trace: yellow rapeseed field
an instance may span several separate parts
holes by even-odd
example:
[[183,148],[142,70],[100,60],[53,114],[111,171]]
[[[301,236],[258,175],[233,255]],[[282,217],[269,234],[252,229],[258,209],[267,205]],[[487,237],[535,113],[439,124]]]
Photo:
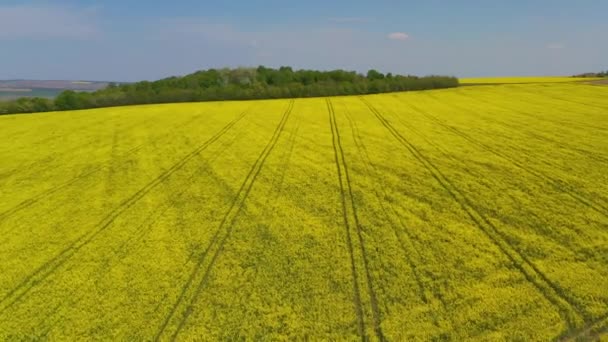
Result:
[[594,338],[608,331],[608,88],[576,83],[495,85],[356,97],[153,105],[0,117],[0,340],[261,340],[486,340],[536,340]]
[[463,78],[459,80],[461,84],[511,84],[544,83],[553,83],[576,82],[586,82],[600,80],[603,78],[583,77],[555,76],[523,76],[521,77],[493,77],[471,78]]

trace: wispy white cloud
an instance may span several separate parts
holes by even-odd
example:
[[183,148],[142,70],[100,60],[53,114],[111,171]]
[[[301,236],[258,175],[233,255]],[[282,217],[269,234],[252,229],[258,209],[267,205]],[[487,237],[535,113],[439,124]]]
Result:
[[0,39],[6,40],[23,39],[86,39],[100,35],[99,27],[95,24],[98,10],[98,8],[75,9],[66,7],[36,6],[18,5],[20,6],[0,6]]
[[566,45],[563,43],[551,43],[547,45],[546,48],[554,50],[557,50],[566,48]]
[[232,25],[226,23],[218,22],[205,18],[172,18],[159,21],[161,25],[155,24],[159,31],[149,31],[154,39],[166,40],[183,39],[200,39],[208,41],[239,44],[243,44],[252,46],[256,46],[257,42],[252,35],[237,29]]
[[363,17],[331,17],[326,19],[329,20],[327,21],[334,23],[342,24],[353,23],[369,23],[374,21],[374,19],[373,18]]
[[401,32],[394,32],[389,34],[388,33],[388,38],[392,40],[404,41],[409,39],[410,37],[407,33]]
[[[331,25],[314,27],[304,26],[295,26],[265,30],[256,30],[246,29],[224,22],[202,17],[194,18],[175,18],[164,20],[160,23],[156,23],[147,30],[151,41],[160,39],[167,44],[175,47],[174,52],[184,46],[190,56],[197,55],[197,50],[201,52],[195,63],[187,62],[181,63],[186,71],[211,65],[217,66],[226,65],[266,65],[271,66],[290,65],[295,67],[328,69],[341,68],[364,71],[372,67],[384,69],[389,59],[385,56],[395,56],[401,48],[383,39],[383,35],[365,30],[348,27],[336,27]],[[222,51],[223,58],[213,55]]]

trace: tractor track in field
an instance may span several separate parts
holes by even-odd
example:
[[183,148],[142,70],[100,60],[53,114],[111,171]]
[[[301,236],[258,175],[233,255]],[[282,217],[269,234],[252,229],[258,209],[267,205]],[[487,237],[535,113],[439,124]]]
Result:
[[[0,223],[4,220],[22,210],[27,208],[43,199],[56,193],[89,176],[90,176],[107,168],[110,166],[104,165],[98,165],[77,176],[65,182],[52,187],[23,201],[11,208],[0,213]],[[138,145],[128,150],[117,159],[124,159],[137,152],[146,146],[170,137],[173,129],[181,128],[193,122],[202,116],[202,114],[179,125],[177,125],[171,130],[161,136]],[[119,166],[129,161],[129,158],[118,163]]]
[[32,289],[41,283],[72,257],[79,250],[95,239],[95,237],[104,231],[121,215],[151,191],[167,179],[192,159],[203,151],[210,145],[219,139],[235,125],[247,115],[247,111],[240,114],[221,129],[213,136],[183,157],[170,167],[129,197],[124,200],[95,226],[94,229],[82,235],[55,256],[37,268],[0,299],[0,315],[4,314],[6,310],[16,303]]
[[355,294],[358,307],[357,312],[362,317],[358,317],[360,334],[362,339],[366,340],[360,292],[357,281],[358,277],[354,255],[354,248],[352,242],[351,230],[353,230],[351,221],[347,207],[347,201],[349,203],[354,221],[355,230],[359,244],[361,256],[365,273],[365,280],[370,297],[370,302],[372,311],[373,327],[377,338],[382,341],[386,340],[381,327],[381,317],[376,293],[369,268],[368,254],[365,247],[365,242],[363,237],[353,194],[350,176],[341,142],[341,139],[336,120],[334,108],[330,98],[326,99],[332,133],[332,139],[336,165],[339,179],[340,186],[344,225],[346,230],[348,247],[351,257],[351,267],[353,274],[353,279],[356,285],[355,290]]
[[[480,96],[473,96],[465,92],[457,92],[458,95],[462,96],[474,101],[495,107],[502,110],[517,114],[521,117],[532,119],[545,123],[549,123],[561,127],[568,126],[575,127],[581,129],[589,129],[598,130],[601,134],[602,129],[598,129],[597,127],[585,124],[578,122],[566,121],[557,119],[555,120],[549,119],[545,117],[538,117],[535,113],[527,111],[517,109],[506,106],[508,105],[501,104]],[[526,101],[519,99],[522,102],[526,103]],[[538,106],[538,103],[533,103],[533,104]]]
[[[460,160],[456,158],[443,148],[432,141],[423,134],[412,125],[408,123],[399,116],[395,115],[398,121],[425,141],[425,142],[439,151],[447,158],[451,159],[455,162],[459,163],[465,167],[463,171],[472,177],[480,177],[480,175],[476,175],[466,168],[466,165]],[[500,221],[505,225],[509,225],[510,223],[505,222],[503,218],[497,213],[493,210],[491,210],[494,214],[494,218]],[[476,212],[480,212],[480,207],[471,202],[470,201],[470,205]],[[540,220],[535,214],[531,213],[530,214]],[[481,208],[481,210],[490,210],[487,208]],[[442,301],[443,305],[446,306],[444,302]],[[576,231],[580,234],[581,232]],[[505,241],[507,240],[505,237]]]
[[[596,126],[589,125],[584,123],[577,122],[573,125],[579,126],[578,127],[594,129],[601,132],[602,135],[608,132],[608,127]],[[531,105],[536,106],[543,106],[548,104],[543,103],[535,102],[527,97],[517,96],[517,101]],[[567,109],[562,107],[559,112],[575,115],[581,115],[582,113],[575,110],[569,108]],[[564,123],[573,124],[570,121],[563,121]],[[558,100],[560,99],[555,98],[551,98],[552,101]],[[582,104],[577,105],[583,105]]]
[[556,341],[560,342],[564,342],[588,340],[599,340],[599,337],[603,335],[608,335],[608,313],[588,323],[581,328],[571,332],[558,337]]
[[[295,100],[290,100],[286,109],[281,119],[272,136],[267,144],[252,166],[236,195],[229,209],[224,216],[218,228],[212,237],[208,245],[198,258],[194,268],[183,287],[177,299],[172,306],[170,311],[161,324],[154,338],[155,341],[159,341],[165,333],[171,321],[175,316],[183,302],[186,307],[181,310],[181,315],[177,319],[177,325],[175,330],[170,336],[169,340],[175,340],[185,325],[193,309],[193,306],[206,284],[217,259],[221,253],[226,242],[231,235],[236,218],[243,209],[246,200],[254,185],[256,180],[264,165],[266,160],[274,148],[293,110]],[[202,274],[201,271],[210,254],[209,263]],[[188,292],[192,292],[189,299],[186,299]],[[211,256],[211,251],[215,246],[215,251]]]
[[[36,169],[38,165],[43,165],[54,161],[82,148],[81,144],[68,149],[64,150],[60,153],[52,153],[34,161],[29,162],[24,162],[10,170],[0,174],[0,179],[5,178],[24,169]],[[176,125],[167,131],[168,132],[146,143],[137,146],[127,151],[124,155],[119,157],[119,159],[133,153],[145,145],[157,141],[161,140],[172,133],[173,130],[182,128],[203,117],[204,113],[200,113],[193,116],[184,122]],[[129,131],[134,128],[140,126],[143,122],[138,122],[136,123],[113,131],[113,136]],[[107,140],[100,137],[91,142],[87,142],[86,145],[90,145],[105,140]],[[97,148],[103,148],[112,144],[103,145]],[[146,125],[145,127],[153,126],[151,125]]]
[[[39,140],[27,145],[38,145],[47,143],[54,140],[64,138],[73,134],[79,133],[83,129],[89,128],[103,123],[107,123],[108,118],[103,118],[97,121],[91,122],[87,122],[86,124],[77,126],[69,130],[67,135],[65,134],[53,135]],[[117,117],[112,119],[118,119]],[[20,150],[15,151],[10,152],[16,152]],[[5,151],[0,151],[1,153]]]
[[[358,325],[358,332],[363,341],[365,341],[365,326],[363,308],[362,310],[361,292],[359,286],[358,274],[356,270],[356,264],[354,255],[354,251],[350,229],[348,223],[349,222],[347,213],[344,187],[342,183],[342,172],[339,161],[338,152],[336,147],[333,117],[331,110],[330,112],[330,124],[332,135],[333,148],[334,152],[336,166],[338,173],[341,195],[342,208],[344,225],[346,230],[346,238],[350,259],[352,278],[353,282],[354,296],[353,298],[355,306]],[[329,109],[329,102],[328,104],[328,111]]]
[[[389,205],[392,216],[389,214],[389,210],[385,206],[383,197],[387,199],[388,195],[386,191],[384,183],[379,176],[379,172],[371,160],[369,153],[363,142],[358,126],[349,112],[348,108],[345,108],[345,116],[349,123],[356,147],[360,156],[364,159],[366,174],[369,178],[378,180],[379,190],[374,186],[374,193],[380,205],[380,208],[383,214],[388,221],[395,235],[409,267],[414,275],[420,297],[426,304],[427,300],[424,295],[424,287],[420,275],[418,274],[416,265],[410,257],[411,251],[406,248],[403,240],[391,217],[397,217],[401,227],[411,244],[413,240],[406,226],[402,221],[400,216],[396,212],[391,203]],[[413,251],[420,257],[418,249],[413,248]]]
[[475,224],[513,264],[530,283],[534,285],[545,298],[557,308],[567,324],[569,330],[573,330],[588,318],[584,311],[573,301],[567,297],[561,288],[553,282],[524,255],[509,242],[507,237],[488,220],[485,216],[480,213],[465,194],[461,191],[427,158],[411,143],[396,130],[373,105],[363,98],[359,97],[362,101],[396,140],[400,142],[427,170],[446,191],[454,201],[458,203],[466,214]]
[[[536,102],[528,97],[519,97],[518,100],[519,101],[536,106],[543,107],[549,103]],[[582,113],[570,107],[560,107],[560,112],[568,114],[580,115]],[[584,127],[593,128],[605,134],[608,132],[608,127],[600,126],[593,126],[588,124],[578,123]],[[583,103],[568,101],[573,104],[579,106],[584,105]],[[566,101],[566,100],[555,98],[549,98],[551,101],[560,100]],[[590,105],[586,106],[590,106],[603,110],[608,110],[608,108],[601,108]],[[543,96],[543,93],[534,93],[537,95]]]
[[288,141],[289,148],[284,154],[282,158],[282,163],[283,165],[281,174],[278,181],[277,189],[278,192],[276,197],[278,197],[282,192],[285,176],[287,172],[287,168],[291,161],[295,144],[295,141],[298,136],[299,127],[300,127],[299,121],[296,121],[293,128],[290,133],[290,137]]
[[[532,94],[543,96],[550,99],[562,101],[571,103],[577,105],[582,105],[598,109],[604,110],[608,110],[608,107],[605,107],[577,101],[572,100],[563,98],[553,94],[548,94],[550,93],[539,91],[541,92],[537,91]],[[529,94],[530,92],[523,91],[525,92],[523,93]]]
[[[466,97],[475,101],[489,105],[509,112],[516,113],[523,117],[530,118],[534,119],[540,122],[545,122],[560,126],[560,127],[567,126],[577,127],[580,129],[591,129],[599,131],[602,135],[606,129],[578,122],[567,121],[559,120],[552,120],[545,117],[539,117],[534,114],[530,112],[512,108],[506,106],[492,101],[487,99],[484,99],[479,96],[472,96],[463,92],[457,92],[457,94]],[[538,105],[537,102],[533,104]]]
[[[418,291],[418,295],[424,304],[429,304],[434,300],[426,294],[424,283],[422,280],[423,275],[432,279],[434,278],[426,272],[421,273],[418,269],[417,263],[412,259],[411,255],[415,254],[419,260],[423,258],[419,249],[415,245],[414,240],[416,240],[408,229],[401,216],[394,207],[392,203],[388,202],[388,209],[383,198],[389,198],[385,184],[376,167],[372,161],[368,150],[364,143],[358,126],[355,120],[353,120],[347,106],[345,115],[349,122],[354,140],[360,155],[364,159],[366,167],[366,173],[369,178],[378,180],[379,190],[374,186],[374,192],[379,203],[383,214],[388,221],[403,253],[405,260],[413,274]],[[433,288],[431,291],[434,298],[440,302],[444,310],[448,311],[447,304],[442,296]],[[433,317],[433,323],[439,328],[439,320],[436,314]],[[407,247],[402,235],[405,235],[409,247]],[[446,318],[454,325],[453,317]],[[402,233],[400,231],[397,226],[401,228]]]
[[[464,166],[463,172],[474,178],[483,176],[482,175],[473,173],[466,168],[466,164],[460,159],[456,158],[452,155],[444,148],[432,141],[424,134],[408,123],[399,116],[395,115],[396,119],[402,124],[421,138],[428,144],[433,147],[437,150],[441,152],[445,157],[451,160]],[[504,220],[502,217],[495,209],[485,207],[480,210],[491,211],[494,219],[500,220],[503,224],[508,225],[513,224]],[[591,237],[581,230],[571,226],[568,228],[582,236],[584,235],[591,239]],[[544,221],[537,214],[530,212],[527,213],[540,221]],[[556,240],[557,243],[563,244],[562,240]],[[478,206],[474,206],[478,212],[480,209]],[[544,230],[543,233],[548,234]]]
[[[608,107],[604,107],[593,104],[567,99],[556,95],[551,93],[537,89],[533,93],[528,90],[520,88],[512,88],[509,90],[519,95],[538,95],[542,98],[543,97],[548,100],[554,101],[555,100],[561,101],[568,102],[574,105],[580,106],[581,105],[595,108],[597,109],[608,110]],[[580,94],[576,94],[580,100],[586,100],[590,101],[599,99],[597,97],[581,96]],[[524,102],[542,106],[542,103],[534,102],[529,100]],[[571,110],[567,110],[567,112],[572,113],[576,113]]]
[[[268,211],[270,214],[269,222],[273,222],[276,218],[276,212],[278,200],[281,196],[283,192],[284,177],[291,162],[291,159],[300,126],[300,120],[296,117],[294,126],[290,132],[290,136],[287,142],[289,146],[287,150],[283,154],[281,161],[283,171],[277,184],[275,187],[273,182],[273,196],[269,196],[265,202],[263,207],[272,209]],[[249,277],[250,281],[249,283],[252,284],[257,281],[259,270],[258,265],[261,258],[260,248],[264,248],[264,246],[260,246],[255,254],[255,262],[252,262],[254,268],[253,275]],[[246,303],[250,302],[254,292],[254,286],[249,286],[245,291],[244,297],[247,297]],[[244,321],[251,311],[246,308],[240,312],[240,321]],[[236,338],[241,335],[242,327],[234,337],[231,338]]]
[[[526,129],[527,126],[518,126],[513,124],[498,120],[494,117],[490,119],[490,120],[504,127],[520,132],[538,140],[553,144],[557,147],[579,153],[581,155],[600,162],[608,163],[608,157],[592,151],[569,145],[565,145],[564,143],[554,139],[540,135]],[[479,114],[479,111],[471,110],[467,108],[466,109],[455,105],[450,106],[461,108],[459,109]],[[393,96],[399,101],[412,107],[408,102],[403,101],[403,99],[397,96]],[[444,103],[431,94],[426,94],[439,103]],[[416,111],[420,112],[417,108]]]
[[564,144],[564,143],[554,139],[526,130],[522,130],[522,127],[496,120],[495,122],[500,125],[509,129],[522,132],[528,136],[541,141],[552,144],[559,149],[563,149],[571,151],[580,155],[586,157],[595,161],[608,164],[608,157],[598,154],[592,151],[569,145]]
[[[559,148],[569,150],[576,153],[594,160],[600,162],[608,163],[608,158],[598,153],[577,147],[569,145],[565,145],[564,143],[559,141],[552,138],[546,137],[525,129],[529,126],[519,126],[499,120],[494,116],[491,120],[496,123],[502,126],[522,133],[528,136],[536,139],[542,141],[552,144]],[[405,101],[400,97],[393,95],[397,100],[409,106],[409,103]],[[430,97],[441,103],[436,97],[430,94],[426,94]],[[471,111],[468,108],[467,111]],[[476,110],[475,112],[479,114]]]
[[44,319],[40,324],[38,324],[34,331],[39,331],[41,332],[36,334],[34,339],[39,341],[44,340],[48,340],[48,336],[52,330],[52,328],[60,321],[54,317],[57,315],[62,305],[59,304],[54,306],[54,307],[51,311]]
[[564,187],[559,180],[557,180],[546,174],[528,167],[505,154],[498,151],[486,144],[473,138],[455,127],[447,124],[436,117],[420,109],[412,104],[409,104],[409,106],[429,119],[474,145],[507,161],[518,168],[542,180],[550,185],[555,189],[565,193],[578,202],[604,216],[608,218],[608,207],[591,199],[586,198],[587,196],[575,190]]
[[[134,232],[116,248],[113,248],[113,253],[105,257],[94,274],[99,275],[106,273],[116,265],[111,262],[111,259],[117,259],[121,260],[127,257],[131,247],[138,244],[142,239],[150,233],[153,226],[168,211],[173,208],[171,204],[170,198],[159,204],[152,210],[152,214],[147,216],[136,228]],[[198,176],[198,171],[208,169],[208,166],[219,157],[226,148],[233,145],[234,139],[222,145],[220,149],[222,152],[213,155],[208,161],[206,165],[201,167],[188,178],[189,183]],[[179,191],[170,195],[177,197],[183,195],[188,189],[186,186]],[[74,290],[68,297],[74,298],[75,294]],[[227,192],[231,192],[232,189],[225,187]],[[155,311],[156,312],[161,304],[160,301]],[[64,303],[59,305],[66,306]],[[214,178],[219,181],[217,177]],[[193,255],[188,258],[191,259]],[[166,293],[164,297],[166,300]]]
[[[169,210],[173,208],[171,204],[172,200],[173,199],[169,198],[158,205],[157,205],[150,215],[137,227],[131,236],[127,239],[118,247],[114,249],[114,254],[118,255],[122,258],[127,256],[129,245],[137,244],[144,237],[150,233],[150,227]],[[222,153],[234,143],[234,139],[222,145],[219,153],[213,155],[202,167],[197,170],[188,178],[188,183],[195,179],[194,178],[198,176],[198,172],[202,170],[209,169],[209,167],[216,159],[220,157]],[[176,193],[170,195],[174,197],[180,197],[189,189],[185,187]],[[223,184],[222,188],[231,195],[234,196],[233,191],[227,185]],[[216,184],[220,183],[220,178],[213,174],[214,179]],[[110,266],[105,264],[103,270],[107,270]],[[111,258],[110,256],[106,260]]]

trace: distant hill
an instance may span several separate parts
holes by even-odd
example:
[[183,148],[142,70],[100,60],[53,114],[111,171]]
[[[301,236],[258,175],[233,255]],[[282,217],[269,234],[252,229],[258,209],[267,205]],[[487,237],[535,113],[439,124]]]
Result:
[[5,88],[11,88],[20,89],[26,88],[66,90],[83,91],[95,91],[106,87],[110,82],[92,81],[80,81],[58,80],[0,80],[0,89]]
[[0,100],[15,99],[27,97],[54,98],[64,91],[69,90],[83,92],[93,92],[107,87],[110,82],[94,81],[80,81],[58,80],[0,80]]

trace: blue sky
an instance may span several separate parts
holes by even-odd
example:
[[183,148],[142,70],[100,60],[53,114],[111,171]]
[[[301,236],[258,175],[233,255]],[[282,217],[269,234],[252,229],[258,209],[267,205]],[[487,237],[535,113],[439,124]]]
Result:
[[209,1],[182,0],[178,1],[91,0],[21,1],[3,0],[0,5],[0,78],[113,80],[120,81],[151,80],[213,67],[290,65],[298,68],[366,70],[371,68],[403,74],[447,74],[461,77],[519,75],[563,75],[608,69],[608,0],[527,0],[393,1],[385,0],[367,1],[315,0],[301,1],[255,0]]

